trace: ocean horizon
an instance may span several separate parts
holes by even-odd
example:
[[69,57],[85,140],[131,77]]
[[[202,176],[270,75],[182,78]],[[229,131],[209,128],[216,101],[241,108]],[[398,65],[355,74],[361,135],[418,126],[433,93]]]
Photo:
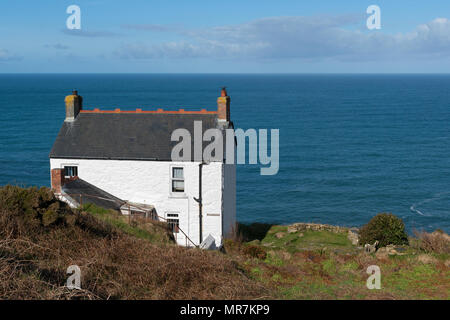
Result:
[[0,185],[13,184],[24,186],[50,186],[49,153],[65,116],[64,97],[76,89],[83,98],[84,109],[133,109],[154,110],[158,109],[214,110],[221,87],[226,86],[231,99],[231,118],[236,128],[280,129],[280,170],[275,176],[260,176],[260,165],[237,165],[237,220],[244,223],[257,222],[278,223],[313,222],[347,226],[362,226],[379,212],[391,212],[403,219],[410,234],[416,229],[430,231],[439,229],[450,232],[450,155],[450,74],[131,74],[123,73],[83,74],[55,74],[0,74]]

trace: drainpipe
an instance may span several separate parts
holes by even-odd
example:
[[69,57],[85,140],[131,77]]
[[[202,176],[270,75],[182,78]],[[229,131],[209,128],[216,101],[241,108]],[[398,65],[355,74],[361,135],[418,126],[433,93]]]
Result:
[[203,224],[202,219],[203,221],[202,210],[202,171],[203,165],[206,165],[207,163],[203,161],[199,164],[199,194],[198,198],[193,197],[195,198],[194,199],[199,205],[199,246],[203,241]]

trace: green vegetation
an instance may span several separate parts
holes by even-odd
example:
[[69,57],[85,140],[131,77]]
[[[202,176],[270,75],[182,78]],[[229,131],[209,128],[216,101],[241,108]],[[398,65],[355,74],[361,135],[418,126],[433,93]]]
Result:
[[352,251],[354,248],[351,243],[346,234],[342,233],[335,233],[328,231],[324,231],[318,232],[309,230],[304,232],[287,233],[287,226],[273,226],[268,232],[266,236],[260,242],[263,246],[277,250],[285,250],[292,253],[303,249],[306,250],[312,250],[333,249],[341,251]]
[[360,239],[360,243],[366,244],[367,243],[372,244],[376,241],[379,241],[378,247],[382,247],[386,246],[390,244],[399,245],[408,245],[408,237],[406,233],[404,224],[402,220],[394,215],[393,214],[381,213],[372,218],[369,223],[362,227],[359,233]]
[[55,199],[51,191],[47,188],[43,187],[39,189],[35,187],[25,189],[15,186],[6,186],[0,189],[0,209],[5,210],[19,214],[17,223],[26,224],[30,228],[37,228],[41,226],[55,226],[63,224],[74,224],[75,218],[71,210],[66,204]]
[[[260,240],[254,240],[250,242],[240,242],[228,240],[225,245],[227,254],[231,257],[256,280],[269,289],[275,298],[284,299],[450,299],[450,254],[441,252],[450,245],[447,234],[443,233],[422,233],[420,238],[411,239],[414,246],[397,248],[401,253],[388,253],[381,250],[372,254],[366,254],[362,247],[353,246],[348,238],[346,232],[317,231],[289,232],[288,226],[278,226],[272,225]],[[382,276],[382,288],[378,290],[369,290],[366,286],[368,275],[366,271],[369,265],[379,265]],[[246,254],[249,246],[256,252],[255,245],[267,252],[266,258],[262,259]],[[239,231],[255,230],[252,226],[239,227]],[[237,239],[252,239],[246,234],[237,236]]]
[[121,215],[120,213],[113,210],[104,209],[93,204],[87,204],[83,206],[83,211],[91,214],[95,217],[118,228],[125,233],[141,239],[145,239],[154,243],[174,243],[173,236],[165,223],[153,222],[146,221],[145,219],[134,219],[130,221],[129,217]]

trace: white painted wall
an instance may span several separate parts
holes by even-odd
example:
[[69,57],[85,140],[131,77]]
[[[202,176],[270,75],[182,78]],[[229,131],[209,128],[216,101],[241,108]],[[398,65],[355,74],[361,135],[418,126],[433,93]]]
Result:
[[[199,205],[193,198],[198,198],[199,186],[199,162],[134,161],[124,160],[97,160],[75,159],[50,159],[50,165],[51,169],[67,166],[78,166],[78,177],[88,182],[123,200],[139,203],[154,205],[158,215],[167,218],[167,213],[179,213],[180,227],[196,245],[199,244]],[[220,162],[212,162],[203,166],[202,182],[203,196],[203,240],[211,233],[216,240],[216,246],[220,246],[222,242],[222,230],[227,231],[231,222],[235,220],[235,169],[223,169],[226,165]],[[184,167],[185,192],[181,194],[171,192],[171,170],[173,166]],[[181,245],[189,244],[181,233],[177,233],[177,242]],[[222,228],[222,220],[226,224]]]

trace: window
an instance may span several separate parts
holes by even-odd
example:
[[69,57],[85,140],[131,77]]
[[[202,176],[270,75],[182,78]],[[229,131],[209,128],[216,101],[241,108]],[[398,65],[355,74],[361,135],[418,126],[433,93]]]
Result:
[[179,223],[178,214],[170,213],[172,214],[167,214],[167,222],[171,231],[174,233],[178,233],[179,231]]
[[64,174],[66,178],[69,178],[78,176],[78,171],[76,166],[64,166]]
[[181,167],[172,167],[171,178],[171,188],[172,192],[184,192],[184,175],[183,168]]

